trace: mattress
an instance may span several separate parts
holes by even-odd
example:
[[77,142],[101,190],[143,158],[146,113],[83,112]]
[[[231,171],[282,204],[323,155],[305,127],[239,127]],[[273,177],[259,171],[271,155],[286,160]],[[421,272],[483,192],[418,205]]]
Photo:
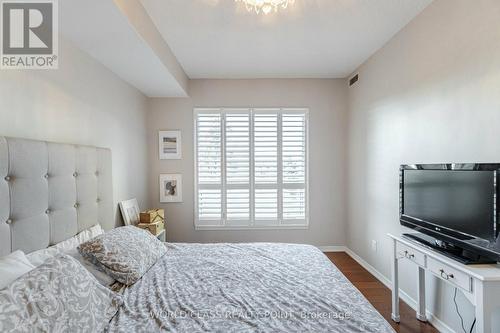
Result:
[[108,331],[113,332],[282,332],[394,332],[391,327],[364,297],[328,259],[324,254],[314,247],[305,245],[266,243],[245,244],[167,244],[168,252],[137,282],[123,291],[124,304],[109,324]]

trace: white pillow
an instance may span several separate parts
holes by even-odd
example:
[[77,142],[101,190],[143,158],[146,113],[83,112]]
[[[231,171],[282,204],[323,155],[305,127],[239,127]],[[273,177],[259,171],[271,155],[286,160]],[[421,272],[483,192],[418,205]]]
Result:
[[88,229],[83,231],[77,235],[75,236],[78,240],[79,244],[80,244],[89,240],[95,237],[104,233],[104,231],[100,225],[101,224],[98,224]]
[[77,246],[105,232],[99,224],[98,224],[88,229],[87,229],[72,237],[51,247],[33,252],[27,255],[27,259],[35,266],[39,266],[48,259],[53,257],[61,253],[67,254],[78,260],[103,286],[109,286],[116,281],[111,277],[103,272],[99,271],[91,262],[83,258],[77,249]]
[[67,253],[74,250],[78,245],[91,239],[99,235],[105,233],[101,226],[98,224],[85,230],[74,236],[68,239],[53,246],[55,248],[62,252]]
[[60,251],[54,247],[49,247],[49,248],[38,250],[30,253],[26,255],[26,256],[30,263],[36,267],[40,266],[45,261],[48,259],[53,257],[60,253]]
[[35,266],[39,266],[46,260],[60,253],[60,252],[67,253],[71,252],[76,249],[78,245],[91,239],[105,232],[99,224],[97,225],[83,231],[75,236],[68,239],[48,248],[35,251],[27,255],[28,260]]
[[18,250],[4,257],[0,258],[0,289],[7,287],[10,283],[35,268],[35,266],[31,264],[22,251]]

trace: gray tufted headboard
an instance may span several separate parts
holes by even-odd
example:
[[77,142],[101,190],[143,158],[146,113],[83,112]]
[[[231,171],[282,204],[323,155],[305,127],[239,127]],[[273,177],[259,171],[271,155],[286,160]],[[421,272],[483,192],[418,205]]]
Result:
[[18,249],[27,253],[50,246],[73,236],[99,222],[106,230],[114,227],[112,187],[111,153],[109,149],[4,137],[0,137],[0,257]]

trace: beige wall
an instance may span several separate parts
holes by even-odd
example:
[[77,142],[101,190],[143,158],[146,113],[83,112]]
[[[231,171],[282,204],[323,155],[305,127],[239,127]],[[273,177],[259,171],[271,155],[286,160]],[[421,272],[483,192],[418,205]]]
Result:
[[[190,84],[190,98],[164,99],[151,99],[148,121],[148,148],[152,171],[149,181],[150,195],[155,206],[165,208],[167,220],[167,237],[169,241],[202,242],[227,242],[266,241],[307,243],[320,246],[344,245],[346,237],[345,228],[345,192],[346,188],[345,175],[347,99],[346,85],[344,80],[192,80]],[[193,107],[308,107],[310,111],[310,224],[309,230],[221,231],[194,231],[193,182],[194,169],[193,146]],[[160,173],[181,173],[183,177],[183,203],[160,204],[158,177]],[[182,130],[182,160],[158,160],[158,130],[177,130]]]
[[[500,0],[436,0],[359,69],[360,79],[357,85],[349,90],[350,115],[349,156],[350,175],[349,188],[349,247],[386,276],[390,277],[390,245],[386,232],[398,233],[410,231],[399,226],[398,211],[398,166],[403,163],[459,162],[500,162]],[[436,315],[458,332],[462,331],[452,301],[453,291],[429,276],[428,289],[428,306]],[[415,298],[416,270],[410,266],[403,266],[402,288]],[[472,307],[459,292],[458,300],[467,328],[471,325],[473,318]],[[378,253],[370,250],[371,239],[379,240]]]
[[0,135],[99,146],[111,148],[113,156],[113,176],[114,198],[115,202],[132,197],[137,197],[145,206],[148,201],[147,183],[148,169],[146,146],[146,117],[147,99],[138,91],[125,83],[104,67],[63,39],[60,39],[60,68],[56,70],[0,70]]

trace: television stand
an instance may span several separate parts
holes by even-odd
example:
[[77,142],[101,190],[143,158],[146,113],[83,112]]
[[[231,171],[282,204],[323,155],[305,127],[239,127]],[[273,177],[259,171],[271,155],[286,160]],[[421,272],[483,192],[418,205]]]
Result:
[[491,259],[471,252],[439,240],[431,236],[419,233],[406,233],[401,236],[412,241],[415,241],[440,253],[448,257],[461,263],[466,265],[477,264],[496,264],[496,261]]
[[[392,246],[392,270],[392,319],[396,322],[400,322],[399,305],[399,263],[402,261],[418,267],[416,286],[416,311],[417,319],[421,321],[427,321],[425,284],[426,274],[432,274],[438,279],[460,291],[475,307],[474,313],[476,318],[475,330],[479,333],[489,333],[500,332],[500,322],[498,318],[500,307],[500,264],[465,265],[460,263],[426,245],[425,245],[410,238],[390,235]],[[405,277],[411,274],[407,270]],[[440,301],[434,299],[433,302]]]

